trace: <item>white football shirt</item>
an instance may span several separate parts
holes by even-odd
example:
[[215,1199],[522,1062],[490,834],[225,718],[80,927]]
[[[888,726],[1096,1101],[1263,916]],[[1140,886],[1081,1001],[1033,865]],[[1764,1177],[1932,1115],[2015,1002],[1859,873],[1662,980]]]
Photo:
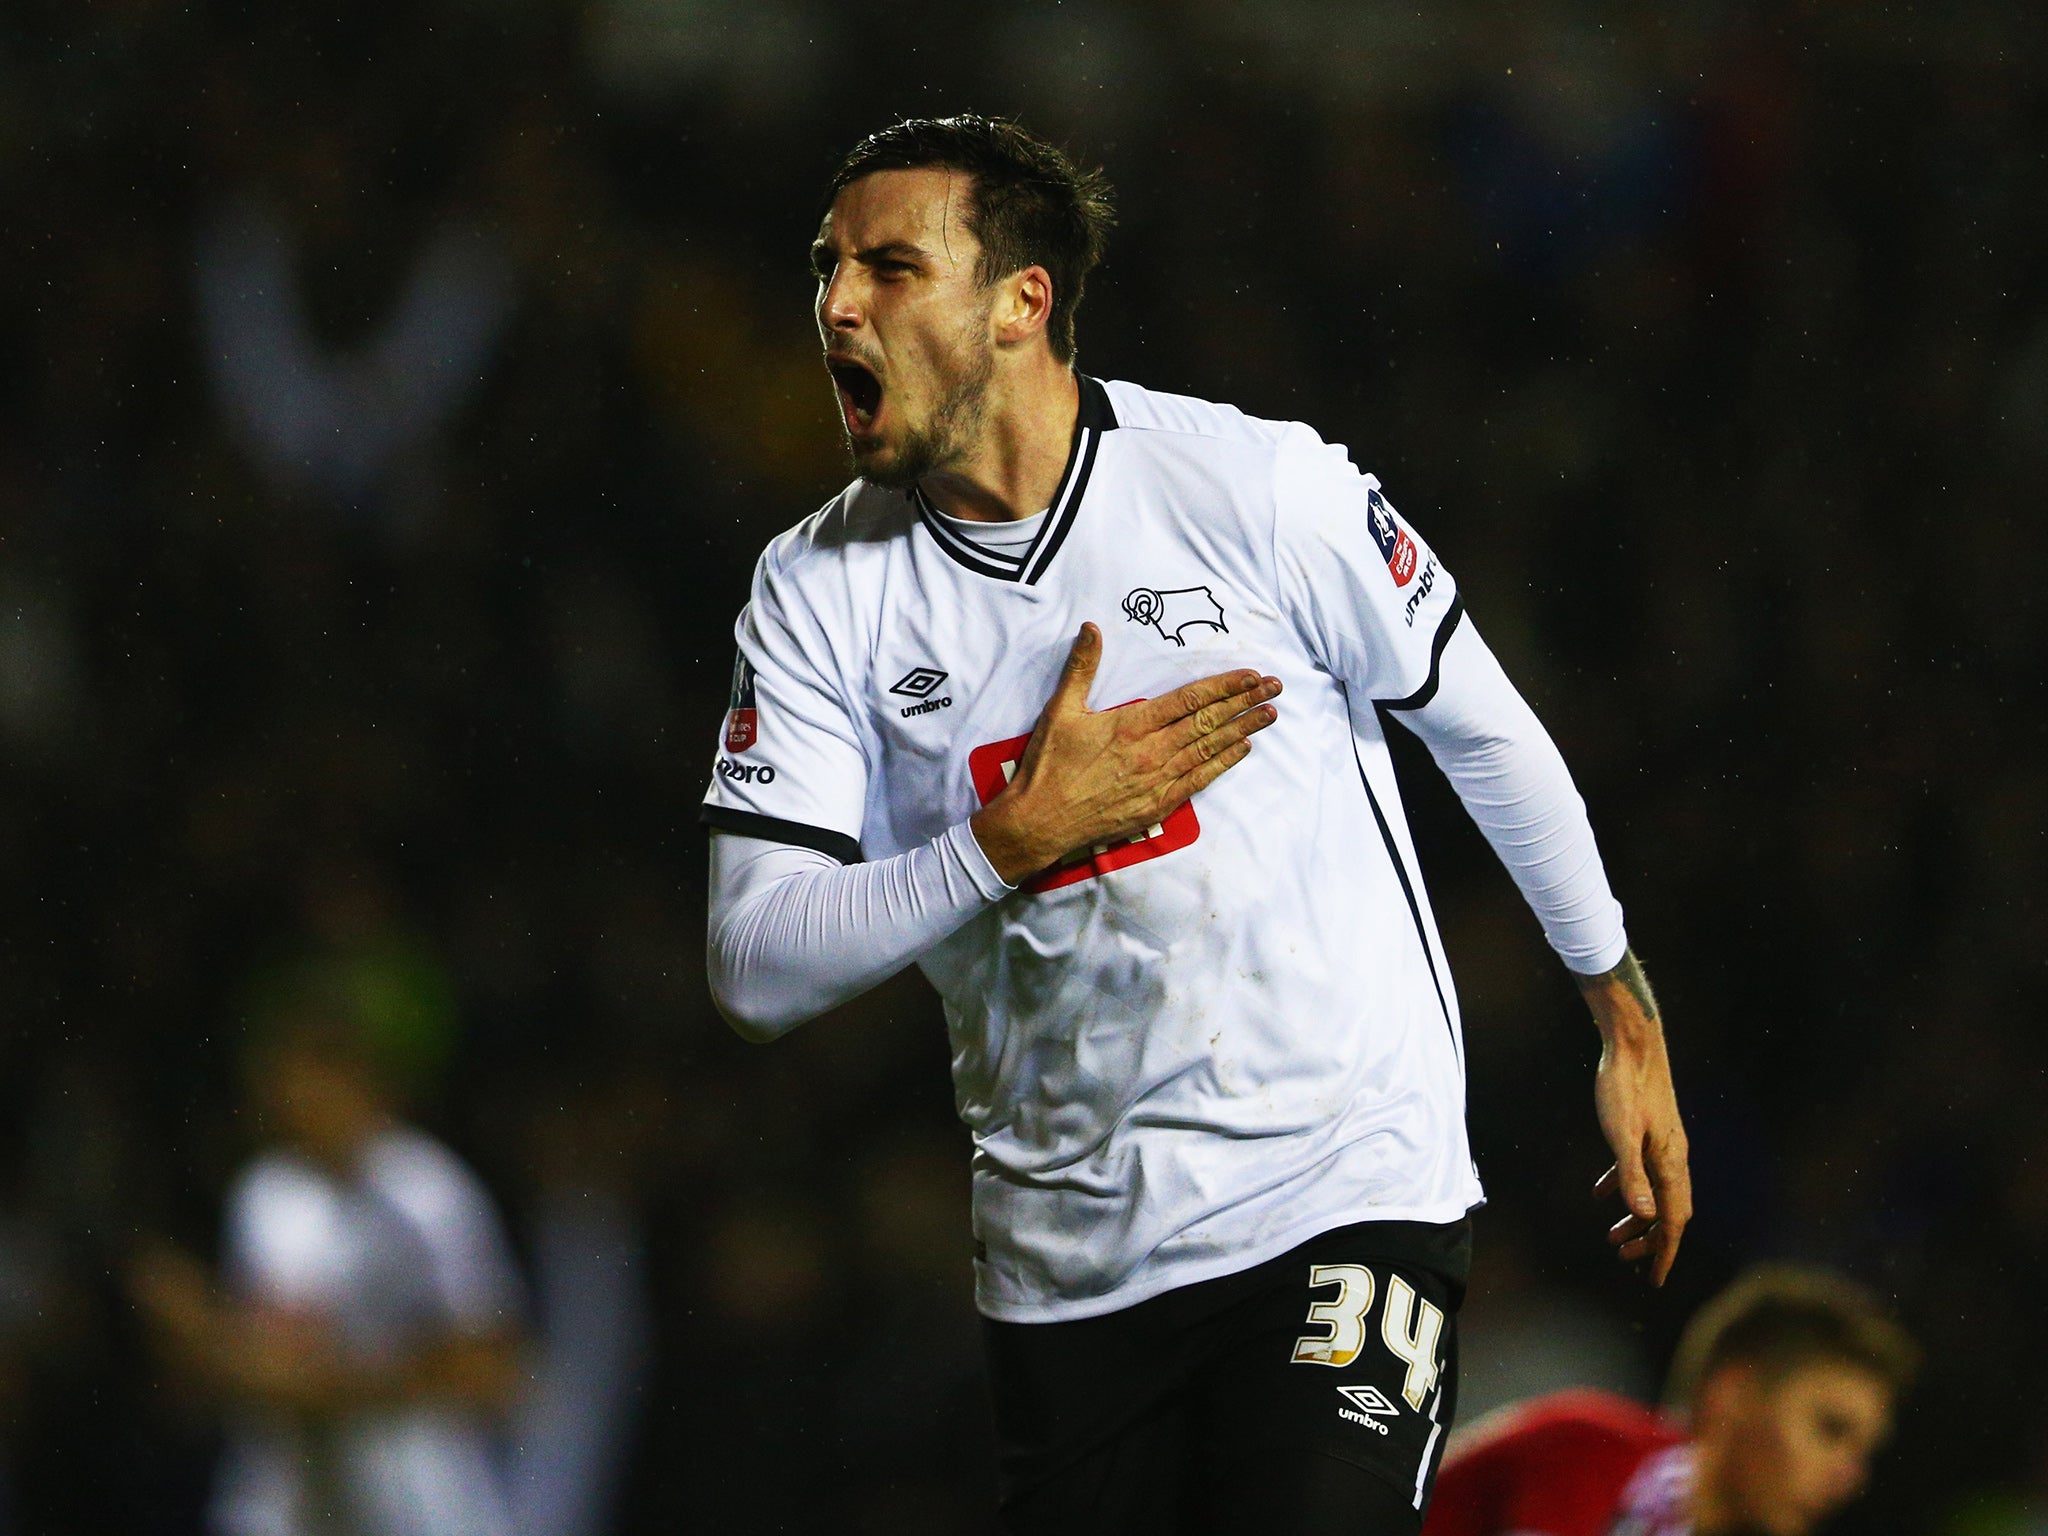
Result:
[[[451,1334],[496,1332],[520,1323],[522,1294],[510,1250],[489,1196],[473,1173],[447,1147],[419,1132],[398,1127],[379,1136],[364,1150],[355,1179],[345,1179],[295,1153],[264,1153],[240,1177],[227,1205],[226,1272],[232,1290],[249,1300],[318,1317],[336,1330],[345,1349],[365,1360],[389,1359]],[[485,1416],[450,1406],[424,1403],[358,1413],[326,1432],[250,1414],[232,1432],[212,1499],[210,1525],[223,1536],[301,1536],[339,1524],[364,1536],[513,1536],[498,1447]]]
[[1462,609],[1452,577],[1367,476],[1305,426],[1262,421],[1220,406],[1084,378],[1080,421],[1062,486],[1024,545],[968,539],[918,496],[856,484],[766,550],[741,622],[733,699],[703,819],[732,833],[878,861],[931,842],[1002,790],[1084,619],[1106,637],[1090,707],[1111,708],[1219,671],[1249,666],[1283,679],[1278,722],[1259,736],[1249,759],[1147,832],[1030,879],[919,958],[948,1014],[958,1109],[973,1134],[978,1303],[986,1315],[1019,1322],[1090,1316],[1264,1261],[1331,1227],[1371,1219],[1450,1222],[1481,1199],[1467,1146],[1458,1006],[1410,842],[1377,709],[1424,705]]

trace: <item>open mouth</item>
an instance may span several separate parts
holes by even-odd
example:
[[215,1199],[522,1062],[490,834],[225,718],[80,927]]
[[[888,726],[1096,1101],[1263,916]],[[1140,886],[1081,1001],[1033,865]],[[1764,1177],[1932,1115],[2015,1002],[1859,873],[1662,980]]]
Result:
[[866,365],[845,357],[830,357],[826,363],[836,385],[846,423],[850,432],[865,432],[871,429],[882,407],[883,387],[878,377]]

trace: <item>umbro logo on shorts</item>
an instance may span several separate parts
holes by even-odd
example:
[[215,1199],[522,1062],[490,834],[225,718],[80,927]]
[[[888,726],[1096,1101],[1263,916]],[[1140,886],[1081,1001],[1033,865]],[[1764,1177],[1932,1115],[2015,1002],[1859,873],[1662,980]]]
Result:
[[1401,1409],[1376,1386],[1368,1385],[1336,1387],[1336,1391],[1352,1406],[1338,1409],[1339,1417],[1384,1435],[1389,1433],[1388,1426],[1380,1420],[1399,1417]]
[[953,702],[949,696],[937,698],[931,697],[950,674],[924,665],[913,668],[888,690],[892,693],[921,701],[902,708],[899,712],[905,719],[950,707]]

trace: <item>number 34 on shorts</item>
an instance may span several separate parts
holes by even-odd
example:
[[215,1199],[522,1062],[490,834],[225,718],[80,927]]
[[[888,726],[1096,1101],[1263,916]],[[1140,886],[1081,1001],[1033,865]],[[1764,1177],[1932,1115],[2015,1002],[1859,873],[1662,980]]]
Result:
[[[1390,1364],[1400,1368],[1398,1391],[1408,1408],[1420,1414],[1441,1373],[1439,1345],[1445,1322],[1444,1312],[1397,1273],[1388,1270],[1383,1288],[1370,1267],[1354,1264],[1314,1264],[1309,1271],[1310,1292],[1334,1291],[1309,1305],[1306,1321],[1323,1331],[1305,1334],[1294,1341],[1292,1363],[1344,1369],[1358,1363],[1361,1355],[1377,1343],[1391,1356]],[[1367,1384],[1337,1388],[1350,1404],[1339,1416],[1385,1435],[1389,1433],[1387,1421],[1400,1417],[1400,1409],[1379,1386]]]

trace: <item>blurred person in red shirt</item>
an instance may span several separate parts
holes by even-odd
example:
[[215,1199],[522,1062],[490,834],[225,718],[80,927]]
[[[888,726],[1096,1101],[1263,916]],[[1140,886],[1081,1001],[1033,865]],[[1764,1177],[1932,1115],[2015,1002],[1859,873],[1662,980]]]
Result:
[[1894,1403],[1916,1369],[1919,1350],[1873,1296],[1832,1273],[1772,1265],[1751,1271],[1709,1302],[1688,1324],[1674,1359],[1664,1413],[1608,1393],[1577,1389],[1502,1408],[1452,1438],[1426,1519],[1423,1536],[1805,1536],[1862,1490],[1873,1455],[1889,1434]]

